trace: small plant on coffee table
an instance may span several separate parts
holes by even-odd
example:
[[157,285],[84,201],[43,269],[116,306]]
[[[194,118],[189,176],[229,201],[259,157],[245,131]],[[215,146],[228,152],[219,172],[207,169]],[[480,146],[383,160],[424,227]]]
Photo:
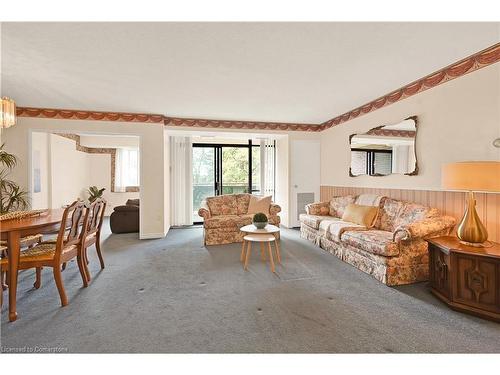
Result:
[[253,225],[257,227],[259,229],[264,229],[268,222],[268,220],[267,216],[263,213],[258,213],[253,216]]

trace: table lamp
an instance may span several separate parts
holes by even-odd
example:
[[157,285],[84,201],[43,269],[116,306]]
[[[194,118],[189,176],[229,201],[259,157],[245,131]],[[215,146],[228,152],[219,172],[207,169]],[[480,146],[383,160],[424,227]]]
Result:
[[446,189],[468,191],[468,200],[465,212],[457,228],[457,237],[465,244],[471,246],[482,247],[488,238],[488,234],[475,209],[476,203],[474,196],[474,192],[500,192],[500,162],[494,161],[473,161],[471,162],[459,162],[442,165],[442,187]]

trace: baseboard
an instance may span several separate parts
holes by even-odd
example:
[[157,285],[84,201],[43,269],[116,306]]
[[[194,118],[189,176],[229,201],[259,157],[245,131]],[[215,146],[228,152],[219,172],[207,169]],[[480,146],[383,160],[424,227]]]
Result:
[[166,235],[166,233],[146,233],[144,234],[140,234],[139,238],[142,240],[143,239],[157,239],[164,238]]

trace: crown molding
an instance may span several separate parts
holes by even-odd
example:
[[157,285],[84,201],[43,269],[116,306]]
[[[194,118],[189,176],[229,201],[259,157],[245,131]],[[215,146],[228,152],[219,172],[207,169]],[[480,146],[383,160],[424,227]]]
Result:
[[157,123],[161,123],[165,120],[163,115],[153,114],[114,112],[91,111],[79,110],[57,109],[47,108],[17,107],[17,116],[22,117],[49,118],[56,119],[81,120],[106,121],[127,122]]
[[210,128],[229,129],[246,129],[269,130],[292,131],[307,131],[312,132],[319,131],[319,124],[282,123],[274,122],[264,122],[242,121],[220,120],[195,119],[193,118],[183,118],[165,117],[165,126],[192,127]]
[[407,98],[500,61],[500,42],[492,46],[426,76],[352,110],[320,124],[312,124],[220,120],[170,117],[157,114],[152,114],[74,110],[24,107],[17,107],[17,117],[27,117],[61,119],[151,123],[162,123],[166,126],[179,127],[225,129],[248,129],[286,131],[297,131],[316,132],[328,129]]
[[336,126],[376,110],[405,99],[409,97],[457,78],[500,61],[500,42],[490,47],[461,60],[402,87],[372,101],[343,114],[336,117],[321,124],[320,131]]

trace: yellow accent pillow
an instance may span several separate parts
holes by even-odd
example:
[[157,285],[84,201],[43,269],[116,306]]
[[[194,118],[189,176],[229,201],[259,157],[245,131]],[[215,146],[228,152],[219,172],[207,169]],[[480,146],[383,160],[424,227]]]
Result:
[[365,226],[370,229],[375,223],[377,217],[378,211],[378,207],[374,206],[367,206],[354,204],[350,203],[346,208],[342,217],[342,220],[354,223]]

